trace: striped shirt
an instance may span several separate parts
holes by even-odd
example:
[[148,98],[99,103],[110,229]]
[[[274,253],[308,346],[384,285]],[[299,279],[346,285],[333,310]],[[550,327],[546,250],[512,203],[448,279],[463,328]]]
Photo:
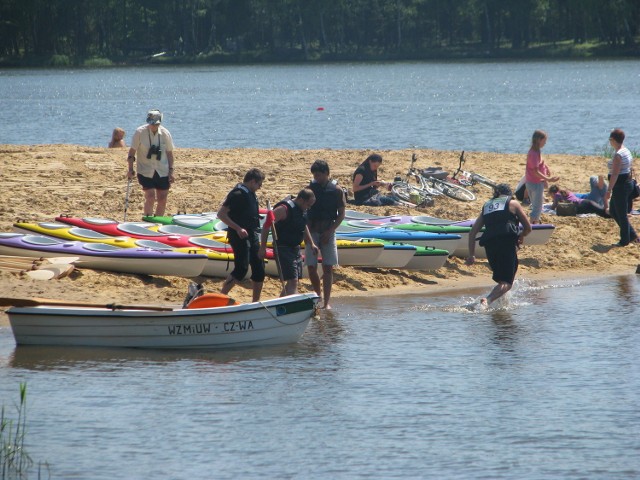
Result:
[[631,171],[633,160],[632,155],[628,148],[623,146],[624,147],[620,148],[608,162],[609,175],[612,171],[613,162],[613,158],[618,154],[621,158],[621,165],[620,169],[619,174],[629,174]]

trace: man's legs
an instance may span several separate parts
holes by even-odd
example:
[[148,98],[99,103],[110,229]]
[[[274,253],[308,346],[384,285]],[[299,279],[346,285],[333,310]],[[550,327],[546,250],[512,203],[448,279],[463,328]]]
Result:
[[156,190],[152,188],[144,190],[144,216],[154,216],[154,211],[153,209],[156,198]]
[[322,308],[327,309],[331,309],[330,302],[331,293],[332,289],[333,277],[333,266],[329,266],[323,265],[323,278],[322,280],[323,284],[324,302]]
[[488,304],[490,304],[508,292],[512,288],[512,284],[505,282],[499,282],[490,293],[486,298]]
[[157,216],[163,216],[165,213],[168,196],[169,190],[157,190],[157,202],[155,214]]

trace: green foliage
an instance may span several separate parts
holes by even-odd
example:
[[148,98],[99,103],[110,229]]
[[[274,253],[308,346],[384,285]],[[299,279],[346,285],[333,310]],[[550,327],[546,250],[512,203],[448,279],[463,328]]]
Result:
[[71,61],[68,55],[52,55],[48,62],[49,66],[56,67],[66,67],[71,65]]
[[84,66],[87,67],[108,67],[113,65],[113,63],[110,59],[106,58],[100,58],[94,57],[84,61]]
[[[614,150],[608,142],[600,147],[596,147],[595,151],[595,155],[601,156],[608,159],[613,158]],[[640,151],[629,147],[629,149],[634,159],[640,158]]]
[[3,406],[0,412],[0,478],[4,480],[6,478],[24,478],[29,468],[33,463],[31,459],[24,449],[24,445],[26,422],[26,383],[20,383],[20,402],[17,408],[17,419],[11,420],[5,416],[5,407]]
[[[13,419],[6,415],[4,405],[0,410],[0,480],[17,479],[27,479],[29,470],[33,465],[33,461],[25,450],[26,424],[26,413],[27,387],[26,383],[20,383],[19,389],[20,393],[20,403],[16,406],[17,414],[17,418]],[[41,469],[42,465],[39,465],[38,474],[39,479],[41,476]]]
[[157,61],[155,54],[167,52],[161,62],[210,61],[272,61],[494,57],[587,57],[595,55],[640,55],[640,2],[636,0],[509,0],[305,0],[143,0],[86,0],[72,4],[67,0],[4,0],[0,5],[0,15],[4,30],[0,35],[0,58],[6,62],[36,58],[51,58],[51,65],[87,64],[98,67],[112,59],[140,62]]

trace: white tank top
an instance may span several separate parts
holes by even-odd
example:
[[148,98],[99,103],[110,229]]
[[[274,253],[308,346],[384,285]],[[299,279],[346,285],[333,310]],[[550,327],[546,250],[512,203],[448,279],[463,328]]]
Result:
[[[633,160],[632,155],[628,148],[624,146],[614,154],[614,158],[616,154],[620,155],[621,159],[621,163],[620,174],[629,174],[631,171]],[[608,161],[609,174],[611,174],[611,171],[613,163],[613,158]]]

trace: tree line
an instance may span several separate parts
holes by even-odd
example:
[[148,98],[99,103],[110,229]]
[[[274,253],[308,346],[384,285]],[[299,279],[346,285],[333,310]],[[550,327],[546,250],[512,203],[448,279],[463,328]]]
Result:
[[93,57],[123,61],[130,59],[162,57],[189,61],[225,59],[250,60],[304,60],[413,58],[474,53],[489,56],[504,52],[530,52],[543,45],[548,49],[570,48],[575,52],[582,46],[597,44],[609,53],[617,51],[638,55],[636,44],[640,31],[640,1],[636,0],[81,0],[2,0],[0,7],[0,55],[3,59],[48,58],[65,58],[74,64]]

